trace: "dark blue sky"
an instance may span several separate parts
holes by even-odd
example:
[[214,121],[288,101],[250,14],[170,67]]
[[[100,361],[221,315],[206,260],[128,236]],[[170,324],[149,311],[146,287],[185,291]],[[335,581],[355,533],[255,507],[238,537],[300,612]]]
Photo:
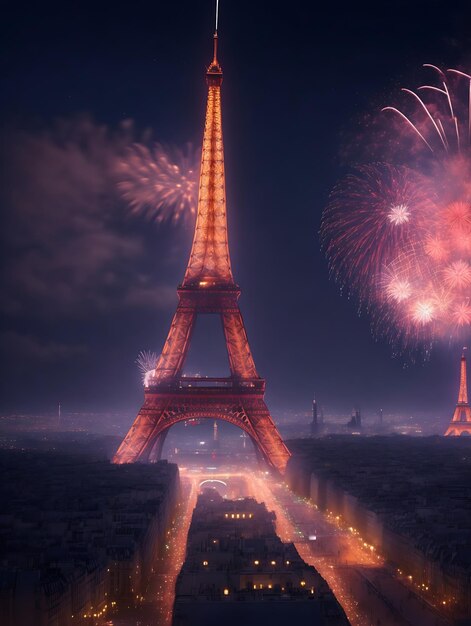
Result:
[[[206,92],[204,72],[210,57],[214,6],[212,0],[162,3],[18,3],[9,6],[2,22],[2,84],[1,118],[3,175],[1,195],[3,259],[0,345],[3,365],[1,410],[49,410],[60,400],[69,409],[137,409],[143,397],[133,359],[141,348],[161,350],[176,303],[174,289],[183,276],[191,238],[190,228],[149,225],[143,218],[128,218],[113,191],[100,179],[106,157],[121,144],[123,119],[132,119],[136,138],[148,127],[156,139],[178,145],[201,142]],[[242,288],[241,306],[259,373],[269,381],[267,399],[275,415],[282,409],[308,409],[314,392],[324,406],[349,411],[352,405],[389,410],[451,410],[457,390],[459,347],[439,346],[428,363],[403,367],[403,361],[392,358],[389,344],[372,339],[368,317],[358,317],[355,303],[348,301],[328,279],[327,265],[319,249],[318,228],[329,191],[349,165],[339,156],[365,114],[389,104],[401,85],[416,86],[423,62],[449,66],[464,64],[471,58],[470,2],[382,2],[330,3],[318,8],[313,2],[283,3],[221,0],[220,57],[224,72],[223,103],[230,243],[235,276]],[[197,329],[189,367],[214,372],[219,344],[204,338],[208,323]]]

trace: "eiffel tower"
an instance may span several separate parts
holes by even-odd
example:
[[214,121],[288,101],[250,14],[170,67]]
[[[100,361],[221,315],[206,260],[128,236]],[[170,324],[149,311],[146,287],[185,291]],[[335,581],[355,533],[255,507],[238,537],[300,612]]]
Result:
[[467,385],[467,366],[465,353],[463,348],[461,359],[460,374],[460,382],[458,400],[452,419],[445,433],[445,436],[458,436],[464,434],[471,435],[471,409],[468,402]]
[[[183,281],[177,290],[179,301],[163,350],[156,364],[155,373],[146,386],[144,404],[114,457],[114,463],[127,463],[159,459],[168,428],[180,421],[195,418],[222,419],[243,429],[252,440],[259,455],[274,470],[283,473],[290,455],[278,432],[264,400],[265,381],[258,375],[249,345],[238,301],[240,290],[233,277],[229,252],[226,212],[224,160],[221,112],[221,98],[222,70],[218,60],[218,35],[215,27],[213,59],[206,72],[208,91],[199,186],[198,208],[192,248]],[[182,370],[188,350],[196,319],[199,314],[218,314],[221,318],[229,360],[230,376],[222,378],[201,378],[182,376]]]

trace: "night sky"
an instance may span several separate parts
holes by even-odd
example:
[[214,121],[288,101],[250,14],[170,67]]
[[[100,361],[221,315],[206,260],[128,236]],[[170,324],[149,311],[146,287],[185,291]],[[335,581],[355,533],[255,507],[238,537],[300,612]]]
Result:
[[[1,411],[53,411],[60,400],[64,410],[138,410],[143,397],[134,360],[140,349],[161,350],[176,304],[176,287],[183,276],[191,241],[191,225],[155,225],[138,216],[131,216],[109,179],[107,162],[132,139],[152,138],[176,146],[201,143],[206,95],[204,72],[212,54],[213,0],[173,2],[9,3],[2,16],[1,186],[2,246],[0,350],[2,360]],[[330,280],[318,237],[321,214],[331,189],[356,157],[350,138],[360,132],[363,116],[391,103],[401,86],[415,87],[421,80],[421,63],[471,68],[471,6],[469,2],[374,2],[328,3],[318,9],[313,2],[282,3],[220,0],[220,60],[224,71],[223,111],[230,246],[235,277],[243,290],[240,302],[258,371],[268,382],[267,400],[275,416],[286,410],[308,410],[314,393],[327,410],[349,411],[355,404],[367,409],[443,411],[451,414],[457,392],[460,346],[439,345],[428,362],[408,363],[393,357],[389,343],[372,338],[368,316],[358,316],[356,302],[348,300]],[[224,372],[222,337],[205,319],[197,328],[188,371],[212,374]],[[349,142],[349,161],[341,156]]]

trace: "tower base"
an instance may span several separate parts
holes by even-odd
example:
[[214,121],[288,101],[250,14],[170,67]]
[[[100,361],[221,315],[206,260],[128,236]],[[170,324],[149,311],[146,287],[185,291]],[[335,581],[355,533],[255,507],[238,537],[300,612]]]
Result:
[[186,377],[171,385],[150,387],[145,390],[145,401],[136,419],[115,455],[113,463],[145,462],[160,459],[165,438],[170,427],[183,420],[208,418],[213,420],[220,419],[239,427],[249,435],[267,465],[279,473],[284,473],[290,454],[282,440],[272,419],[264,399],[264,380],[260,379],[238,381],[228,378],[215,379]]
[[445,436],[459,436],[463,435],[467,436],[467,435],[471,436],[471,422],[451,422],[448,427],[445,433]]
[[471,408],[467,401],[467,394],[466,392],[465,401],[458,403],[455,409],[453,417],[445,433],[445,436],[452,436],[471,435]]

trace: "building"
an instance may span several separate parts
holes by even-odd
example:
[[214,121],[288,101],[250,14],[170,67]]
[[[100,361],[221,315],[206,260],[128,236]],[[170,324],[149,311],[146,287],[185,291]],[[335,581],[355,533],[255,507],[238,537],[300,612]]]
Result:
[[179,496],[178,467],[163,461],[152,465],[115,466],[108,461],[99,461],[92,455],[73,455],[17,450],[0,452],[1,483],[0,496],[2,507],[0,514],[0,623],[4,626],[66,626],[99,624],[122,603],[131,604],[141,600],[153,564],[164,544],[165,536]]
[[251,498],[230,501],[223,498],[212,488],[199,496],[188,535],[187,556],[177,581],[173,620],[173,626],[210,626],[223,623],[227,626],[234,624],[285,624],[288,620],[312,625],[348,625],[348,620],[325,581],[316,570],[302,560],[293,544],[282,542],[275,532],[274,513],[269,512],[264,505]]
[[290,446],[294,453],[288,467],[287,478],[292,489],[304,497],[308,497],[322,510],[340,518],[386,559],[404,581],[413,586],[415,592],[455,619],[471,620],[471,440],[464,438],[386,436],[356,437],[343,435],[314,439],[291,441]]

